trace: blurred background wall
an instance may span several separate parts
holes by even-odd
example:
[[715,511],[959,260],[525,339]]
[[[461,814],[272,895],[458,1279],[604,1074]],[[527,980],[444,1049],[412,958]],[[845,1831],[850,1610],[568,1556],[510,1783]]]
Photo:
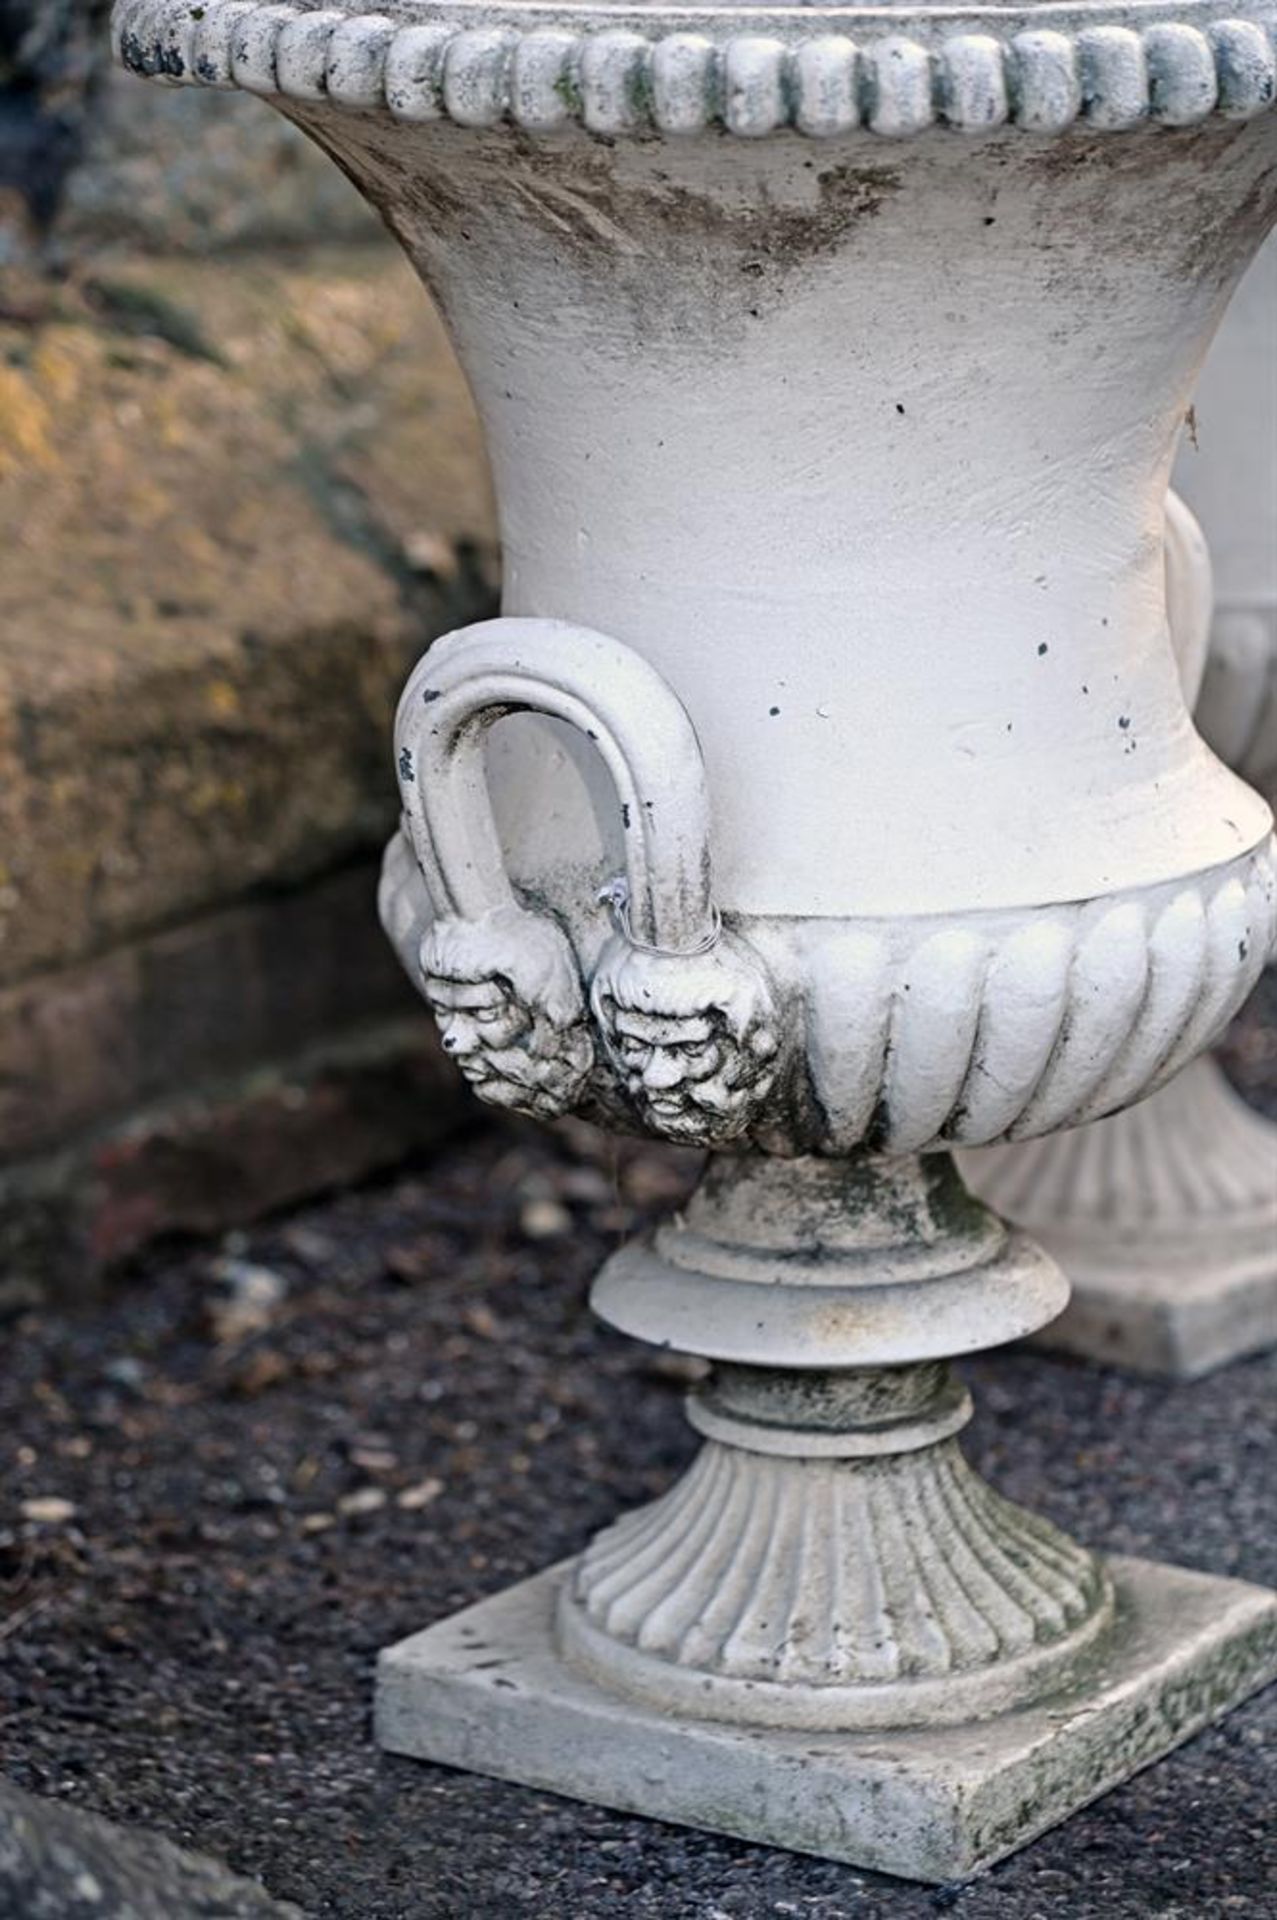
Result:
[[375,856],[393,821],[389,718],[408,666],[433,636],[495,607],[497,560],[486,474],[467,394],[432,310],[401,258],[338,172],[260,102],[142,85],[110,68],[103,6],[60,0],[0,0],[0,1029],[0,1302],[22,1303],[52,1279],[75,1287],[169,1230],[213,1230],[390,1163],[455,1124],[464,1111],[375,921]]

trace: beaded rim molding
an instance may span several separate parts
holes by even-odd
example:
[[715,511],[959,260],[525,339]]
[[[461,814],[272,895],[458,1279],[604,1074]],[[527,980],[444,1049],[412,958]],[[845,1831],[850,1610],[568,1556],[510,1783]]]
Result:
[[[821,138],[862,130],[891,139],[939,126],[974,134],[1009,125],[1037,135],[1063,132],[1077,123],[1099,132],[1196,125],[1214,115],[1241,121],[1271,106],[1277,96],[1277,14],[1238,20],[1191,2],[1176,17],[1135,25],[1143,9],[1055,9],[918,14],[866,8],[682,9],[654,17],[597,6],[479,8],[461,0],[441,18],[415,25],[383,15],[227,0],[116,0],[113,28],[118,57],[131,72],[176,83],[245,90],[308,104],[326,101],[355,110],[387,110],[396,120],[552,133],[575,123],[596,134],[696,134],[712,128],[751,138],[786,130]],[[460,25],[470,12],[482,25]],[[579,11],[581,28],[564,25]]]

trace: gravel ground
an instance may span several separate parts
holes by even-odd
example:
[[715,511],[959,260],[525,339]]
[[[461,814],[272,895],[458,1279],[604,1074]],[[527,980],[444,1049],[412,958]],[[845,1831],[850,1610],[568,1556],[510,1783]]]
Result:
[[[913,1920],[944,1910],[972,1919],[1277,1916],[1277,1842],[1270,1817],[1277,1689],[977,1882],[935,1891],[644,1821],[375,1753],[369,1735],[370,1679],[377,1648],[574,1550],[620,1508],[658,1493],[691,1455],[679,1365],[595,1326],[584,1301],[589,1276],[619,1236],[678,1198],[688,1178],[688,1158],[611,1146],[588,1133],[490,1128],[388,1186],[338,1197],[232,1241],[155,1260],[103,1303],[72,1313],[30,1312],[13,1324],[0,1397],[7,1494],[0,1515],[0,1764],[17,1783],[221,1857],[311,1914],[354,1920],[763,1920]],[[970,1452],[1001,1489],[1039,1507],[1091,1543],[1277,1584],[1270,1424],[1277,1355],[1180,1388],[1021,1353],[1001,1353],[968,1368],[978,1399]],[[1230,1064],[1255,1097],[1277,1108],[1277,989],[1235,1033]]]

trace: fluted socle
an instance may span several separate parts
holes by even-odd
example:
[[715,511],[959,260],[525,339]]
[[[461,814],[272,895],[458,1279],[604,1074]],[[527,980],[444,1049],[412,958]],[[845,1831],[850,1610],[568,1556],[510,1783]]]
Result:
[[1099,1561],[1046,1522],[1012,1505],[980,1481],[953,1441],[881,1461],[764,1457],[710,1442],[670,1495],[606,1529],[583,1554],[559,1618],[566,1657],[598,1677],[649,1700],[694,1704],[702,1716],[771,1726],[882,1727],[961,1722],[1005,1711],[1021,1699],[1050,1689],[1051,1668],[1065,1672],[1108,1622],[1112,1597]]
[[1189,1261],[1210,1257],[1202,1249],[1251,1228],[1277,1264],[1277,1130],[1235,1095],[1213,1061],[1196,1061],[1152,1099],[1119,1116],[1014,1148],[992,1148],[962,1162],[963,1170],[981,1197],[1001,1214],[1043,1238],[1065,1264],[1081,1248],[1114,1261],[1161,1265],[1175,1248]]
[[1195,1061],[1151,1099],[1119,1116],[1046,1139],[959,1156],[961,1171],[979,1196],[1033,1235],[1068,1274],[1072,1295],[1064,1315],[1036,1334],[1040,1343],[1158,1375],[1189,1379],[1277,1342],[1277,1126],[1244,1104],[1209,1057]]
[[818,8],[759,19],[773,31],[739,32],[741,13],[705,10],[690,33],[656,12],[650,32],[608,26],[604,14],[577,29],[485,19],[478,25],[402,25],[378,13],[350,14],[236,0],[118,0],[113,22],[121,60],[135,72],[165,80],[384,110],[405,122],[447,119],[471,128],[509,124],[540,134],[573,120],[596,134],[690,134],[716,127],[752,139],[791,129],[817,139],[862,128],[887,139],[905,138],[937,125],[970,134],[1009,124],[1035,134],[1059,133],[1077,122],[1106,133],[1147,125],[1194,126],[1214,114],[1239,120],[1269,108],[1277,94],[1274,16],[1194,24],[1172,17],[1136,28],[1117,20],[1078,27],[1076,12],[1041,9],[1051,23],[1016,28],[995,12],[969,31],[913,24],[909,34],[896,31],[889,11],[856,10],[858,38],[843,32],[850,10]]

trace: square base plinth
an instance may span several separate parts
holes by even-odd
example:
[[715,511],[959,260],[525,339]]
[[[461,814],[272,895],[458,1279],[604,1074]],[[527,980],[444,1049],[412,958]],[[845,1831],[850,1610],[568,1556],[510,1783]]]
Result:
[[1197,1266],[1182,1260],[1163,1268],[1132,1263],[1127,1270],[1084,1270],[1064,1258],[1073,1293],[1064,1314],[1034,1335],[1032,1344],[1162,1377],[1191,1379],[1277,1344],[1277,1247],[1276,1243],[1229,1260],[1206,1249]]
[[928,1882],[959,1880],[995,1862],[1156,1759],[1277,1676],[1277,1595],[1243,1583],[1131,1559],[1109,1562],[1118,1595],[1118,1622],[1082,1681],[1038,1706],[960,1728],[884,1733],[792,1733],[676,1718],[606,1691],[568,1669],[557,1654],[553,1627],[556,1597],[571,1564],[551,1569],[382,1652],[378,1673],[376,1729],[383,1748],[635,1813]]

